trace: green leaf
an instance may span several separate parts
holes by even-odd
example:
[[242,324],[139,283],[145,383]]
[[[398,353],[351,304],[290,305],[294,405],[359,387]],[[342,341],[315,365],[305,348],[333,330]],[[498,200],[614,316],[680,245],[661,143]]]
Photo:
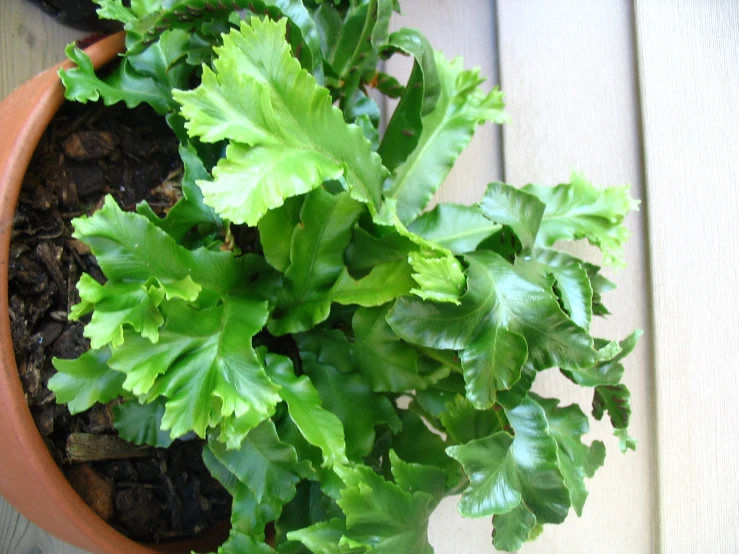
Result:
[[494,410],[477,410],[467,398],[458,394],[454,399],[446,403],[445,409],[440,415],[441,422],[451,438],[458,443],[465,443],[488,436],[502,429],[498,418]]
[[266,212],[283,204],[285,199],[315,189],[328,179],[335,179],[343,175],[353,198],[370,204],[371,210],[379,205],[384,171],[379,158],[358,127],[345,124],[341,111],[332,106],[329,91],[319,86],[311,75],[292,57],[285,41],[286,23],[252,18],[251,25],[243,22],[239,31],[233,31],[224,37],[224,46],[216,49],[215,72],[204,67],[202,84],[193,91],[175,91],[175,97],[182,107],[189,133],[206,142],[228,139],[232,141],[224,158],[213,171],[215,181],[200,183],[206,201],[222,216],[234,222],[255,225]]
[[388,307],[362,308],[356,311],[352,321],[355,338],[352,350],[359,371],[370,384],[374,391],[399,392],[426,387],[426,382],[418,372],[418,352],[411,347],[403,343],[386,322],[385,317],[388,312]]
[[512,409],[520,405],[527,396],[531,388],[536,377],[536,372],[528,361],[524,365],[521,371],[521,377],[510,389],[498,392],[497,397],[497,402],[506,409]]
[[446,451],[446,444],[440,436],[429,429],[421,417],[408,410],[398,410],[403,427],[401,432],[392,437],[392,447],[398,456],[406,462],[437,467],[445,472],[447,483],[451,486],[456,485],[460,477],[460,466],[456,461],[450,458]]
[[91,340],[91,348],[99,349],[109,344],[116,348],[124,341],[124,327],[129,326],[152,342],[158,342],[158,330],[165,321],[157,308],[165,296],[164,290],[153,287],[148,287],[139,283],[111,282],[101,285],[87,274],[83,274],[77,284],[81,302],[71,308],[68,318],[73,321],[92,311],[92,319],[85,325],[84,336]]
[[280,292],[276,308],[272,315],[269,326],[271,333],[278,335],[307,331],[328,317],[331,303],[330,289],[339,276],[344,265],[343,254],[351,238],[351,229],[360,214],[362,206],[344,193],[333,195],[321,188],[308,195],[301,211],[301,223],[292,234],[290,264],[285,271],[283,288]]
[[253,554],[274,554],[277,552],[262,541],[253,538],[236,530],[232,530],[226,542],[218,547],[217,554],[242,554],[246,553]]
[[[589,330],[593,312],[593,291],[588,272],[577,258],[553,250],[536,248],[534,252],[534,259],[524,262],[524,264],[532,266],[530,270],[539,271],[545,274],[551,274],[555,279],[557,289],[562,299],[563,306],[573,321],[585,330]],[[522,264],[518,258],[515,265],[519,268]]]
[[604,414],[608,413],[612,426],[616,429],[627,429],[631,415],[631,396],[630,392],[626,386],[622,384],[616,385],[600,385],[595,387],[592,408],[592,414],[597,420],[601,420]]
[[[325,552],[346,553],[345,549],[338,545],[345,529],[344,516],[334,499],[321,492],[321,483],[302,481],[297,488],[297,494],[290,503],[285,506],[279,519],[275,523],[275,545],[280,553],[291,554],[307,554],[309,551],[301,542],[311,545],[312,551]],[[339,479],[340,489],[344,486]],[[299,538],[294,537],[293,533],[297,534]],[[338,489],[336,495],[337,499],[339,495]]]
[[261,543],[266,543],[266,525],[277,520],[281,515],[285,505],[284,501],[276,497],[272,497],[258,502],[253,492],[243,483],[239,483],[237,491],[233,496],[232,512],[231,517],[232,528],[248,536]]
[[[470,483],[459,504],[461,514],[466,517],[485,517],[507,513],[515,509],[523,502],[540,523],[561,523],[565,518],[570,506],[570,497],[558,465],[556,440],[548,433],[548,425],[543,409],[532,400],[526,399],[520,406],[505,412],[515,433],[514,438],[503,431],[462,445],[447,448],[447,453],[461,463],[470,479]],[[519,518],[524,517],[530,520],[525,514],[519,514]]]
[[378,130],[368,114],[361,114],[356,118],[354,122],[362,131],[365,137],[370,142],[373,151],[377,151],[379,147],[380,139]]
[[591,366],[595,360],[592,339],[563,313],[552,293],[522,279],[504,259],[492,252],[479,252],[468,256],[467,291],[461,298],[460,306],[422,302],[405,297],[398,300],[388,315],[388,322],[398,336],[409,342],[430,348],[460,350],[467,388],[467,395],[478,408],[489,408],[495,400],[496,390],[509,388],[518,380],[523,363],[528,359],[537,371],[557,366],[582,368]]
[[500,327],[489,327],[470,342],[466,349],[460,355],[462,363],[464,377],[467,384],[467,396],[478,409],[484,409],[493,405],[497,396],[497,391],[510,389],[521,377],[521,369],[529,354],[527,342],[523,336]]
[[597,469],[602,466],[605,458],[605,445],[600,441],[595,441],[589,446],[582,443],[582,436],[589,431],[589,425],[588,418],[577,405],[571,405],[559,408],[557,399],[545,399],[535,395],[534,400],[544,409],[549,426],[550,432],[557,442],[559,465],[566,485],[569,490],[573,508],[578,516],[582,516],[582,510],[588,494],[585,486],[584,479],[593,477]]
[[244,486],[237,476],[232,473],[226,466],[221,463],[207,444],[203,448],[203,462],[214,479],[220,483],[228,492],[231,496],[236,496],[240,488]]
[[135,70],[144,76],[153,78],[157,83],[161,85],[168,91],[171,99],[171,89],[183,88],[187,86],[194,68],[184,61],[190,40],[190,33],[183,30],[174,29],[165,31],[160,35],[159,39],[140,52],[126,56],[126,59]]
[[513,438],[505,432],[499,432],[485,438],[472,441],[462,445],[447,447],[448,455],[459,461],[471,481],[463,495],[459,505],[459,511],[465,517],[487,517],[491,515],[507,513],[521,502],[521,495],[515,484],[515,460],[511,460],[511,450]]
[[[297,54],[299,48],[304,51],[299,57],[302,65],[320,75],[322,61],[320,35],[317,27],[310,13],[306,8],[302,0],[261,0],[255,4],[263,6],[264,10],[272,11],[273,7],[278,9],[291,22],[291,43],[293,50]],[[238,0],[242,7],[249,7],[254,4],[247,0]],[[307,48],[302,48],[303,44]]]
[[224,417],[214,416],[210,426],[216,428],[211,431],[211,436],[221,442],[227,445],[228,449],[237,449],[241,443],[252,429],[264,419],[255,412],[250,412],[243,416],[238,416],[232,415]]
[[373,21],[368,21],[369,9],[369,0],[359,2],[352,2],[350,7],[347,11],[339,35],[334,38],[335,42],[332,48],[332,55],[327,59],[336,75],[340,77],[347,77],[352,66],[361,55],[365,53],[365,58],[372,51],[371,36]]
[[[426,410],[424,406],[419,402],[417,398],[413,398],[408,404],[408,410],[414,413],[423,419],[429,427],[431,429],[442,433],[446,433],[445,429],[438,417],[434,416],[433,414]],[[447,440],[451,443],[451,438]]]
[[281,207],[271,210],[260,220],[258,225],[260,240],[265,258],[272,267],[279,271],[284,273],[290,264],[290,257],[292,238],[296,227],[300,222],[300,214],[305,197],[294,197],[288,199]]
[[113,72],[104,81],[97,77],[93,64],[87,55],[72,43],[64,50],[67,57],[78,66],[71,69],[59,69],[59,75],[65,88],[65,99],[83,103],[102,99],[105,105],[109,106],[122,101],[130,108],[134,108],[143,102],[148,104],[160,114],[164,114],[176,108],[170,89],[164,84],[135,70],[128,60],[123,60]]
[[295,448],[299,460],[309,462],[314,471],[313,478],[318,477],[318,471],[321,471],[321,465],[323,461],[320,449],[307,442],[307,441],[293,421],[288,415],[287,404],[280,404],[277,408],[276,417],[272,420],[275,422],[278,434],[281,440]]
[[327,363],[321,363],[313,352],[301,351],[301,357],[303,369],[314,384],[320,395],[323,406],[337,416],[345,430],[347,455],[353,460],[361,460],[371,452],[376,438],[375,427],[385,423],[389,424],[396,432],[400,430],[401,423],[392,404],[386,397],[374,393],[366,381],[357,373],[344,373]]
[[181,185],[183,196],[167,213],[166,217],[161,218],[154,213],[146,202],[139,203],[135,208],[138,213],[145,216],[153,223],[175,239],[178,243],[182,243],[188,232],[196,226],[206,225],[214,229],[223,229],[223,222],[215,213],[212,208],[204,204],[202,194],[199,187],[195,184],[195,180],[210,179],[210,176],[192,143],[188,143],[186,147],[180,144],[179,153],[184,165],[184,174],[182,178]]
[[478,206],[465,206],[457,204],[437,204],[433,210],[424,213],[411,223],[407,229],[427,240],[432,241],[450,250],[455,254],[462,254],[474,251],[481,242],[502,228],[482,215]]
[[377,49],[385,43],[389,34],[389,25],[392,12],[391,0],[369,0],[358,2],[353,2],[346,14],[341,32],[336,39],[333,55],[329,60],[331,68],[344,82],[343,98],[350,98],[358,87],[361,77],[367,71],[375,68],[379,60]]
[[328,4],[324,3],[318,9],[313,12],[313,18],[318,32],[324,59],[328,60],[332,58],[335,49],[337,45],[337,40],[343,24],[341,16],[336,8]]
[[598,352],[597,357],[598,361],[607,361],[611,360],[622,353],[622,348],[618,341],[609,341],[605,339],[594,339],[594,345]]
[[97,14],[100,19],[115,20],[125,24],[134,23],[137,19],[137,14],[134,13],[130,7],[123,7],[122,0],[94,0],[99,7],[96,11]]
[[545,208],[544,204],[535,196],[500,182],[495,182],[488,185],[486,192],[480,204],[480,208],[484,216],[493,222],[511,227],[521,242],[525,253],[530,252],[534,244]]
[[131,9],[134,14],[141,18],[146,16],[162,8],[163,0],[131,0]]
[[199,30],[193,30],[187,50],[186,62],[194,67],[198,67],[203,64],[212,65],[212,59],[214,55],[213,48],[221,43],[221,33],[226,32],[230,26],[227,21],[217,20],[213,20],[203,24]]
[[128,52],[136,53],[157,37],[165,29],[178,29],[189,31],[196,29],[217,36],[232,26],[238,26],[240,19],[238,11],[245,10],[274,19],[287,18],[291,24],[289,37],[292,50],[298,55],[304,67],[321,75],[321,48],[319,34],[313,19],[301,0],[236,0],[226,3],[215,3],[210,0],[169,0],[163,4],[156,0],[152,4],[158,7],[150,10],[136,22],[128,27]]
[[622,453],[624,453],[628,450],[635,451],[638,444],[638,440],[631,436],[630,436],[627,429],[615,429],[613,435],[619,439],[619,446]]
[[284,500],[276,496],[265,498],[261,502],[257,500],[255,494],[246,484],[239,482],[236,491],[233,495],[231,522],[233,529],[246,535],[261,543],[265,542],[266,534],[266,525],[279,517],[284,504]]
[[275,548],[285,553],[292,554],[302,554],[307,551],[299,543],[287,540],[287,534],[292,531],[299,530],[309,526],[315,521],[320,521],[326,518],[314,519],[312,507],[314,503],[314,491],[318,488],[318,495],[323,498],[319,488],[320,483],[303,480],[296,487],[296,494],[290,502],[284,506],[279,517],[274,523],[275,532],[274,541]]
[[588,368],[573,370],[563,370],[563,373],[574,382],[584,387],[595,387],[599,385],[616,385],[620,382],[625,370],[621,363],[625,357],[629,355],[637,345],[639,337],[643,334],[642,330],[637,329],[630,335],[621,341],[615,355]]
[[423,253],[413,252],[408,256],[413,270],[412,278],[420,288],[413,288],[410,292],[425,300],[432,300],[436,302],[446,302],[456,304],[460,303],[459,299],[465,288],[466,282],[461,263],[453,256],[441,257],[430,256]]
[[83,216],[72,221],[75,231],[73,236],[89,245],[100,267],[109,281],[146,284],[155,279],[168,298],[180,298],[190,301],[195,300],[203,287],[218,292],[227,293],[241,288],[250,277],[250,266],[256,265],[255,258],[244,256],[236,260],[231,252],[214,252],[203,249],[191,251],[177,244],[174,239],[142,215],[122,211],[112,197],[107,196],[103,207],[90,216]]
[[423,492],[429,494],[435,501],[437,505],[445,495],[447,475],[443,470],[437,467],[412,463],[408,463],[399,458],[397,454],[392,450],[390,450],[390,457],[393,476],[397,485],[405,492],[411,493],[418,492]]
[[581,175],[574,173],[569,184],[562,184],[552,188],[538,185],[526,185],[523,190],[538,197],[546,206],[536,244],[547,247],[552,246],[557,240],[575,240],[584,238],[602,250],[605,264],[619,267],[624,265],[623,256],[623,246],[629,234],[623,223],[625,217],[630,211],[638,209],[638,202],[629,195],[630,185],[601,189],[596,188]]
[[399,299],[388,314],[387,320],[395,333],[409,342],[431,348],[442,350],[463,350],[476,334],[481,321],[486,316],[493,304],[489,274],[481,264],[472,264],[467,272],[468,290],[461,298],[461,305],[438,304],[407,297]]
[[365,307],[373,307],[380,306],[410,292],[415,284],[411,275],[412,268],[406,261],[401,260],[377,265],[363,278],[356,280],[349,274],[348,270],[345,266],[328,294],[332,301],[344,305],[357,305]]
[[434,497],[424,492],[407,493],[394,483],[388,482],[365,466],[359,466],[354,469],[338,502],[346,517],[346,537],[361,544],[371,547],[371,552],[379,554],[433,554],[433,550],[428,542],[428,519],[435,506]]
[[345,521],[339,518],[335,518],[331,520],[317,523],[299,530],[289,532],[287,536],[292,541],[297,541],[303,544],[311,552],[315,554],[347,554],[348,552],[357,553],[365,552],[366,548],[349,550],[339,544],[346,531]]
[[511,552],[519,550],[525,543],[529,539],[529,535],[536,524],[536,518],[522,500],[514,509],[503,514],[495,515],[493,518],[494,529],[493,534],[493,543],[496,549]]
[[[515,278],[508,268],[505,272],[507,277],[511,277],[509,294],[510,302],[508,306],[508,312],[505,317],[518,320],[517,329],[526,339],[529,350],[529,358],[535,369],[540,370],[555,366],[578,369],[590,367],[595,360],[592,339],[579,327],[566,318],[556,302],[552,302],[553,297],[548,291],[544,296],[541,290],[526,299],[523,292],[526,287],[526,282]],[[482,254],[483,259],[488,260],[496,259],[496,267],[505,268],[500,263],[500,258],[490,254]],[[528,313],[519,313],[517,308],[522,308],[527,299],[530,304]],[[514,300],[514,293],[523,295]],[[501,282],[501,289],[505,291],[506,285]],[[517,307],[517,301],[522,302]]]
[[418,144],[423,126],[422,117],[432,111],[438,101],[441,90],[433,49],[427,39],[417,30],[404,28],[391,34],[388,41],[388,48],[392,51],[398,51],[414,57],[415,61],[407,84],[393,113],[378,151],[386,167],[392,171],[405,161]]
[[376,216],[373,220],[377,227],[386,227],[381,233],[387,233],[394,232],[409,240],[413,245],[413,250],[421,250],[425,256],[453,258],[452,252],[439,244],[424,238],[410,231],[400,219],[397,214],[397,200],[393,198],[387,198],[384,204],[381,213]]
[[173,440],[169,433],[161,430],[161,424],[164,413],[164,402],[160,400],[147,404],[141,404],[133,400],[129,400],[123,404],[116,406],[113,411],[115,428],[119,436],[123,439],[138,445],[145,444],[159,448],[167,448],[172,444]]
[[371,42],[374,49],[377,50],[387,44],[393,42],[390,33],[390,21],[394,7],[392,0],[376,0],[376,13],[372,13],[374,8],[372,0],[370,3],[370,14],[372,18],[376,20],[371,37]]
[[469,71],[463,69],[461,58],[450,63],[437,52],[436,62],[441,88],[441,93],[435,109],[422,118],[423,129],[416,148],[401,165],[396,168],[386,186],[386,197],[396,198],[398,202],[398,215],[404,223],[411,222],[418,216],[449,173],[458,156],[468,145],[477,126],[487,121],[504,122],[502,94],[496,88],[486,96],[478,86],[483,82],[477,70]]
[[227,450],[225,446],[217,441],[209,440],[208,449],[218,461],[241,483],[253,494],[257,503],[277,503],[280,507],[291,500],[295,495],[296,491],[295,487],[301,478],[309,476],[309,469],[306,463],[299,462],[294,448],[279,439],[274,424],[270,421],[266,421],[250,431],[238,450]]
[[299,348],[301,357],[305,352],[313,355],[318,363],[330,366],[343,373],[356,372],[356,366],[349,342],[344,332],[337,329],[328,330],[324,329],[319,329],[303,334],[295,335],[294,338]]
[[122,387],[125,375],[109,368],[110,349],[106,348],[98,350],[89,350],[74,360],[66,360],[54,357],[52,361],[57,373],[48,381],[48,389],[55,393],[57,404],[67,404],[71,414],[83,412],[90,408],[97,402],[106,403],[126,393]]
[[420,404],[427,414],[435,418],[440,418],[442,413],[447,410],[447,403],[451,402],[459,395],[464,396],[464,381],[460,371],[459,373],[452,373],[446,378],[439,381],[426,389],[420,390],[415,392],[415,400]]
[[226,155],[213,170],[213,181],[199,181],[206,202],[214,208],[219,215],[238,224],[245,223],[251,226],[256,225],[266,212],[283,204],[286,198],[309,192],[320,186],[324,181],[339,178],[342,174],[342,167],[338,163],[331,165],[307,148],[294,148],[290,150],[279,146],[261,146],[249,147],[233,143],[226,149]]
[[377,90],[384,95],[390,98],[398,98],[403,94],[405,87],[393,76],[380,71],[376,76],[376,82],[374,85]]
[[543,524],[537,523],[531,530],[529,533],[528,537],[528,541],[530,542],[536,540],[543,533],[544,529],[544,528]]
[[348,464],[343,426],[341,422],[333,413],[322,406],[321,399],[318,392],[308,376],[296,377],[290,359],[286,357],[263,352],[267,372],[273,382],[280,387],[279,393],[281,398],[287,403],[291,418],[307,441],[311,444],[320,448],[323,454],[323,467],[330,468],[338,464]]
[[616,285],[604,277],[599,273],[601,268],[592,264],[582,263],[583,267],[587,272],[590,279],[593,292],[593,304],[592,306],[593,314],[599,316],[606,316],[610,314],[609,310],[602,304],[602,296],[604,293],[615,289]]
[[153,346],[148,340],[131,334],[127,335],[124,344],[115,351],[109,362],[111,367],[127,375],[123,387],[137,395],[146,395],[150,400],[162,395],[167,399],[162,429],[171,431],[171,435],[176,438],[192,430],[203,438],[208,427],[220,421],[221,417],[237,417],[251,428],[272,415],[279,398],[276,387],[267,376],[261,363],[251,345],[251,338],[262,329],[267,318],[267,302],[246,298],[230,297],[220,305],[198,310],[174,300],[161,307],[167,321],[160,333],[160,341]]
[[[389,230],[377,236],[372,234],[358,226],[355,226],[351,242],[345,253],[346,262],[350,271],[355,272],[368,271],[381,264],[403,260],[407,261],[409,252],[418,250],[418,246],[394,230]],[[379,226],[380,231],[388,228]]]
[[[357,91],[346,103],[343,110],[345,121],[348,123],[358,123],[361,118],[368,118],[373,127],[378,127],[381,117],[381,112],[379,104],[372,98],[368,96],[362,91]],[[367,132],[363,130],[364,135],[367,136]],[[378,149],[373,146],[373,150]]]
[[272,497],[267,499],[261,503],[257,502],[254,493],[225,465],[219,459],[207,445],[203,449],[202,454],[203,462],[213,477],[220,482],[233,498],[231,510],[231,521],[232,531],[254,538],[260,542],[264,542],[266,524],[279,517],[283,504],[280,499]]
[[414,58],[414,64],[422,71],[423,81],[422,91],[423,95],[420,111],[420,115],[424,116],[433,111],[440,97],[442,88],[438,72],[436,58],[433,48],[425,36],[416,29],[402,28],[390,35],[386,44],[384,54],[387,55],[387,50],[394,52],[401,52]]
[[259,502],[249,487],[237,480],[236,489],[233,495],[233,502],[231,506],[231,523],[232,529],[247,536],[260,543],[264,542],[266,532],[265,528],[268,522],[273,521],[279,517],[284,501],[276,497],[271,497]]
[[[299,57],[303,66],[314,71],[316,75],[321,75],[322,65],[321,45],[319,31],[310,13],[306,8],[302,0],[261,0],[255,3],[248,0],[238,0],[243,8],[256,4],[262,6],[264,10],[272,12],[274,6],[291,22],[291,44],[296,56],[299,48],[303,51]],[[307,48],[302,48],[303,44]]]
[[[517,256],[522,252],[522,245],[513,231],[507,226],[501,226],[501,228],[479,244],[477,251],[492,251],[500,255],[510,263],[514,264]],[[526,278],[533,281],[541,286],[544,286],[543,280],[541,281],[534,276],[530,276],[521,275]],[[549,279],[545,287],[549,289],[553,284],[553,279]]]

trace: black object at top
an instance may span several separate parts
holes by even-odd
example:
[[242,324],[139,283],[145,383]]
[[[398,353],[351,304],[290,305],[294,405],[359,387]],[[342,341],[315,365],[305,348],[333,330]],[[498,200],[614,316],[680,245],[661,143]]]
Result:
[[96,13],[97,5],[91,0],[27,0],[38,7],[51,17],[61,24],[80,30],[87,31],[112,31],[120,29],[120,24],[114,21],[100,20]]

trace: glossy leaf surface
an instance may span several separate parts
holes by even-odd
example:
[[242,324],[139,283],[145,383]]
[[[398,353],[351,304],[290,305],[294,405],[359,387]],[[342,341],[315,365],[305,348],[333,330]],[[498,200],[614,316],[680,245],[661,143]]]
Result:
[[48,386],[51,391],[55,393],[57,403],[67,403],[70,413],[74,414],[82,412],[88,409],[98,402],[106,403],[116,398],[124,393],[123,386],[124,374],[110,369],[108,362],[111,351],[107,348],[99,350],[89,350],[74,360],[69,360],[54,358],[53,363],[57,372],[49,381]]

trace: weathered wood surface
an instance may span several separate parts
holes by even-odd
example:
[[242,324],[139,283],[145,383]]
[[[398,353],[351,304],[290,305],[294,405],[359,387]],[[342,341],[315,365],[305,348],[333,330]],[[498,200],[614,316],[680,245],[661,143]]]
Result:
[[737,284],[739,208],[739,3],[728,1],[636,1],[636,21],[647,191],[654,323],[653,340],[656,369],[657,440],[662,552],[739,553],[739,433],[734,429],[739,418],[739,379],[735,351],[739,329],[739,288]]
[[[605,425],[593,426],[592,436],[605,439],[611,453],[606,465],[590,484],[591,494],[583,516],[556,528],[549,526],[538,542],[523,549],[528,553],[734,553],[739,551],[739,482],[736,469],[739,435],[731,427],[739,415],[734,395],[739,384],[730,348],[739,332],[738,295],[735,283],[739,164],[739,3],[727,0],[570,0],[402,0],[406,16],[396,24],[420,27],[448,56],[461,55],[506,91],[512,122],[502,130],[491,126],[481,130],[436,198],[470,203],[477,200],[488,181],[503,179],[517,186],[531,181],[553,184],[566,180],[574,168],[603,186],[631,182],[633,194],[642,199],[642,211],[628,218],[633,237],[628,249],[629,269],[609,273],[620,287],[607,301],[618,315],[598,324],[599,333],[620,338],[637,326],[647,331],[627,366],[627,381],[632,388],[635,419],[632,431],[640,441],[639,452],[621,456]],[[75,34],[57,27],[19,0],[1,0],[0,5],[0,96],[63,56],[62,48]],[[490,551],[490,521],[462,521],[450,499],[433,515],[432,540],[439,554],[479,554]],[[70,554],[82,552],[47,536],[0,500],[0,554]],[[541,379],[540,391],[587,405],[590,398],[554,375]],[[407,71],[407,64],[391,62],[392,71]],[[578,252],[591,255],[584,245]]]
[[82,34],[57,24],[38,9],[23,0],[1,0],[0,5],[0,98],[7,96],[15,87],[36,74],[64,59],[64,47]]

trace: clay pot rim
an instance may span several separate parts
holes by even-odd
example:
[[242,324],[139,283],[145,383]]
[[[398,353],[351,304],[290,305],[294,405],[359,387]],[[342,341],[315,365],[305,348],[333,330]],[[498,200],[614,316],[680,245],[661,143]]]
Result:
[[[135,542],[121,534],[94,513],[69,484],[47,449],[27,405],[17,370],[10,329],[8,287],[8,262],[13,219],[22,182],[36,146],[53,117],[65,101],[63,87],[57,74],[59,69],[73,67],[70,61],[66,61],[41,73],[18,88],[0,103],[0,184],[0,404],[2,411],[0,430],[4,445],[0,455],[0,492],[26,517],[55,536],[79,547],[96,552],[115,554],[152,554],[158,552],[190,552],[193,548],[212,547],[213,539],[197,539],[150,546]],[[124,32],[100,40],[85,50],[97,69],[112,61],[124,48]],[[24,478],[21,482],[11,478],[17,473],[33,477],[33,483]],[[28,498],[35,492],[44,492],[47,498]],[[37,508],[41,504],[52,505],[51,511]]]

